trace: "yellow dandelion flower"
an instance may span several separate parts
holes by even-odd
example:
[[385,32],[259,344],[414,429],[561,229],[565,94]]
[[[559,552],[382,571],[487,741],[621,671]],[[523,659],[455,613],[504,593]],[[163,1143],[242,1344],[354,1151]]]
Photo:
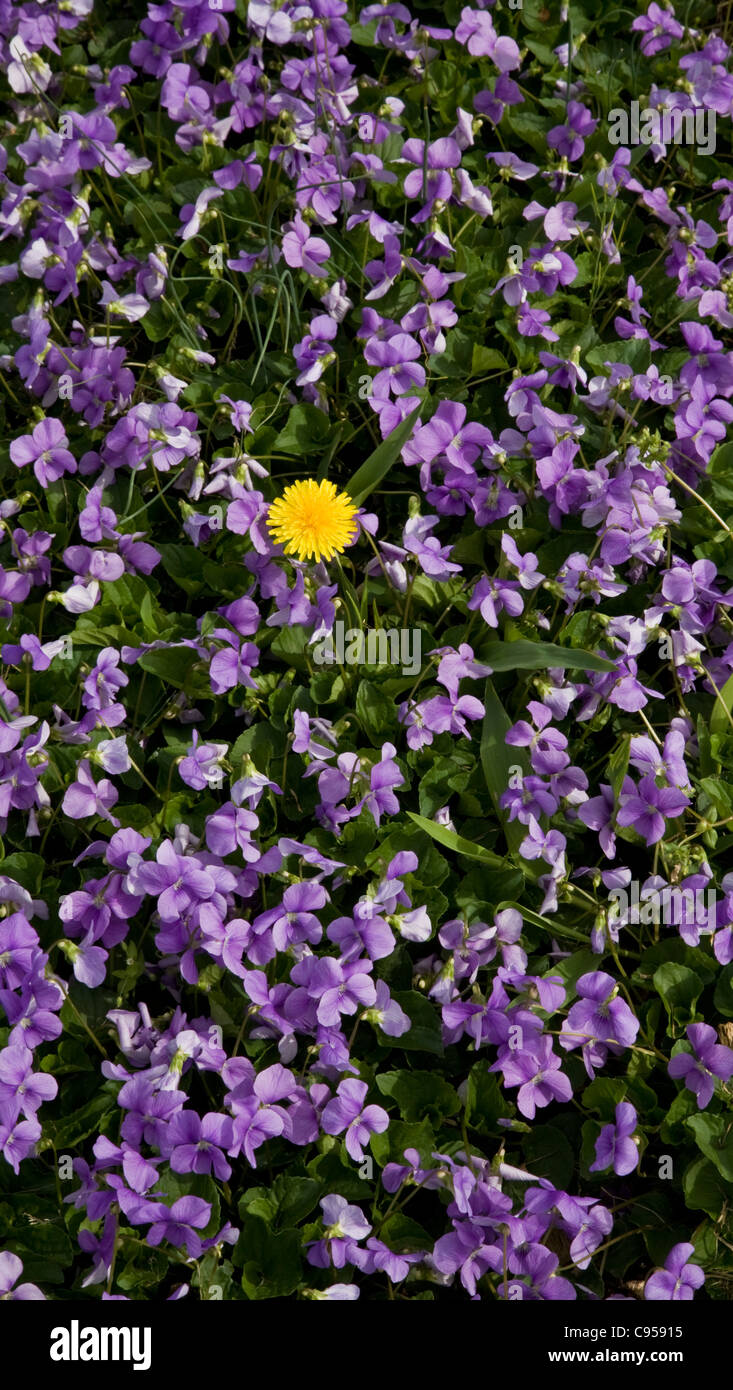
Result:
[[301,562],[309,558],[330,560],[355,538],[358,527],[355,518],[357,508],[346,493],[338,491],[334,483],[326,480],[319,482],[312,478],[298,481],[286,488],[283,495],[271,504],[266,524],[275,542],[284,545],[286,555],[296,555]]

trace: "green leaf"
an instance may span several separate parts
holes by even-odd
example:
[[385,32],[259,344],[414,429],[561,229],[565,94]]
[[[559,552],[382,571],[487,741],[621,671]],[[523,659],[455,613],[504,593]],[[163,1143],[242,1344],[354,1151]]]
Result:
[[685,1141],[686,1137],[683,1127],[685,1121],[691,1116],[698,1113],[696,1097],[686,1087],[676,1096],[663,1120],[660,1132],[661,1143],[679,1145]]
[[70,1238],[57,1222],[36,1220],[28,1225],[15,1226],[12,1236],[12,1249],[23,1262],[23,1273],[20,1282],[33,1282],[37,1280],[62,1283],[62,1269],[73,1264],[73,1252]]
[[523,1141],[523,1147],[527,1168],[535,1175],[549,1179],[558,1188],[565,1188],[569,1183],[575,1168],[574,1154],[570,1142],[561,1130],[551,1125],[545,1125],[532,1131]]
[[397,727],[397,713],[394,701],[390,700],[374,683],[363,679],[359,685],[356,696],[356,713],[367,736],[373,745],[381,748],[388,734]]
[[710,733],[721,735],[731,730],[731,712],[733,705],[733,675],[727,680],[717,696],[710,719]]
[[188,647],[176,646],[168,648],[158,648],[141,655],[137,664],[144,670],[156,676],[177,688],[182,688],[192,667],[199,658],[196,651]]
[[[720,819],[727,819],[733,812],[733,805],[732,794],[733,788],[719,776],[705,776],[700,779],[699,785],[701,794],[698,798],[698,811],[705,816],[712,806]],[[721,734],[715,737],[720,738]]]
[[238,1208],[240,1217],[244,1220],[248,1213],[258,1217],[268,1224],[291,1228],[306,1218],[315,1207],[323,1190],[322,1184],[312,1178],[280,1174],[270,1188],[256,1187],[248,1189],[240,1199]]
[[300,669],[307,669],[307,663],[306,651],[307,645],[307,634],[305,629],[300,625],[281,627],[270,647],[270,652],[281,659],[287,665],[291,664]]
[[410,1124],[396,1119],[391,1120],[387,1130],[380,1134],[371,1136],[372,1153],[381,1168],[389,1161],[404,1164],[404,1154],[406,1149],[413,1148],[418,1151],[422,1165],[429,1167],[433,1166],[433,1155],[436,1149],[436,1138],[430,1122],[424,1118],[419,1122]]
[[301,1249],[301,1232],[292,1228],[274,1234],[260,1217],[249,1215],[245,1221],[232,1257],[232,1263],[243,1266],[242,1287],[248,1299],[256,1300],[293,1295],[302,1278]]
[[403,1050],[427,1052],[437,1056],[443,1056],[442,1027],[440,1013],[435,1004],[416,990],[402,992],[391,991],[392,997],[411,1020],[411,1029],[396,1040],[383,1034],[384,1041]]
[[[505,741],[505,736],[512,724],[491,681],[487,680],[484,687],[483,700],[486,712],[483,720],[480,747],[480,758],[485,781],[497,816],[502,824],[506,841],[511,854],[516,856],[520,844],[525,837],[526,830],[517,820],[509,821],[505,812],[500,805],[500,798],[507,789],[512,775],[511,768],[520,767],[522,777],[530,773],[529,760],[525,748],[510,748]],[[532,877],[533,867],[523,862],[521,867]]]
[[598,1077],[586,1087],[582,1094],[582,1102],[585,1108],[595,1110],[599,1113],[602,1120],[606,1122],[614,1121],[616,1105],[623,1101],[626,1091],[626,1081],[604,1077]]
[[307,1165],[307,1170],[319,1183],[325,1191],[338,1193],[351,1201],[373,1200],[373,1186],[359,1176],[359,1168],[348,1159],[344,1160],[341,1155],[342,1145],[337,1144],[327,1152],[319,1155]]
[[164,1278],[168,1269],[168,1262],[164,1251],[148,1246],[143,1250],[138,1246],[124,1265],[119,1275],[115,1277],[115,1281],[120,1290],[126,1293],[131,1293],[136,1289],[143,1289],[159,1285]]
[[545,669],[549,667],[612,672],[615,668],[614,663],[605,658],[581,649],[569,648],[550,643],[519,639],[515,641],[491,641],[483,644],[477,654],[480,660],[491,666],[494,672],[504,672],[518,669],[529,670]]
[[524,877],[521,871],[508,865],[492,872],[483,867],[470,870],[455,890],[455,902],[469,923],[486,920],[486,914],[507,898],[511,898],[521,893]]
[[608,778],[614,794],[614,800],[617,805],[624,780],[627,775],[630,755],[630,736],[625,735],[620,746],[609,759],[608,766]]
[[633,339],[603,344],[593,348],[586,354],[586,362],[592,366],[601,369],[611,363],[624,363],[631,366],[635,372],[642,373],[647,371],[651,360],[651,353],[649,342],[645,340]]
[[148,339],[152,342],[157,343],[168,337],[171,331],[171,319],[165,305],[158,301],[151,305],[142,320],[142,327]]
[[448,803],[451,793],[463,793],[467,787],[474,769],[473,760],[459,761],[459,756],[454,752],[451,757],[437,758],[419,784],[419,797],[420,813],[430,819],[435,812]]
[[277,1200],[272,1191],[263,1187],[257,1186],[246,1190],[239,1200],[238,1211],[241,1219],[245,1219],[248,1212],[265,1221],[269,1226],[274,1221],[277,1210]]
[[439,1073],[401,1070],[377,1074],[376,1083],[381,1093],[397,1102],[402,1118],[408,1121],[418,1121],[425,1116],[440,1119],[457,1114],[461,1108],[461,1103],[455,1090]]
[[670,1019],[685,1023],[692,1021],[696,1004],[703,988],[703,982],[696,973],[686,967],[672,962],[668,962],[659,967],[654,973],[653,980],[654,986],[662,999]]
[[733,1137],[729,1117],[712,1114],[707,1112],[690,1116],[686,1121],[686,1126],[693,1134],[698,1147],[726,1181],[733,1183]]
[[477,376],[497,370],[508,369],[509,365],[504,355],[495,349],[490,349],[479,343],[473,343],[471,366],[471,376]]
[[[499,909],[512,908],[518,911],[523,919],[551,933],[553,937],[560,939],[566,937],[575,940],[587,946],[589,933],[576,930],[567,926],[561,921],[557,922],[543,917],[515,901],[505,901],[499,904]],[[560,974],[565,978],[564,968],[583,957],[583,952],[573,954],[570,961],[566,960],[560,962],[558,966],[553,967],[551,974]],[[588,951],[585,957],[586,963],[578,971],[578,976],[595,968],[598,958]]]
[[327,415],[315,406],[307,402],[297,404],[291,409],[284,429],[277,436],[273,444],[276,450],[300,457],[304,454],[320,451],[324,445],[332,428],[331,423]]
[[486,1062],[482,1061],[472,1067],[467,1079],[466,1094],[466,1124],[479,1132],[493,1132],[496,1128],[496,1121],[501,1117],[511,1116],[514,1108],[509,1098],[502,1089],[496,1077],[489,1072]]
[[733,468],[733,442],[726,442],[717,447],[714,452],[710,461],[709,470],[710,475],[715,479],[719,474],[724,478],[730,478],[731,472]]
[[397,1253],[431,1251],[435,1240],[430,1237],[425,1229],[409,1217],[401,1213],[395,1213],[384,1222],[380,1229],[380,1237],[391,1250]]
[[233,1278],[234,1270],[231,1261],[222,1259],[218,1249],[214,1248],[208,1250],[198,1264],[198,1271],[193,1274],[192,1285],[199,1288],[202,1301],[232,1300],[238,1297],[233,1291]]
[[[360,602],[357,592],[344,570],[338,555],[334,557],[341,594],[345,602],[347,616],[356,632],[360,631],[363,627],[363,620],[365,616],[364,601]],[[363,596],[368,602],[368,584],[363,585]],[[353,639],[349,637],[349,643]]]
[[284,1227],[293,1227],[303,1220],[315,1209],[321,1194],[321,1185],[311,1178],[282,1175],[277,1178],[273,1188],[278,1200],[278,1220]]
[[22,851],[8,855],[2,861],[2,874],[14,880],[33,895],[39,890],[44,872],[47,868],[46,861],[38,855],[28,852]]
[[647,987],[652,979],[657,968],[670,961],[685,966],[699,976],[705,985],[710,984],[718,972],[717,962],[712,964],[698,949],[689,947],[679,936],[675,935],[650,947],[643,953],[641,961],[631,978],[632,985]]
[[690,1236],[694,1246],[694,1261],[704,1266],[716,1264],[719,1247],[718,1236],[714,1222],[705,1222]]
[[713,999],[713,1004],[716,1011],[727,1018],[733,1018],[733,962],[725,967],[718,977]]
[[644,1226],[648,1228],[643,1231],[643,1238],[649,1258],[653,1266],[659,1267],[663,1265],[673,1245],[691,1239],[689,1227],[689,1218],[680,1220],[674,1211],[670,1198],[671,1182],[663,1181],[659,1190],[645,1193],[643,1204],[644,1210]]
[[57,1122],[46,1120],[44,1124],[44,1138],[51,1140],[58,1152],[77,1147],[92,1134],[101,1134],[105,1132],[105,1122],[119,1113],[115,1094],[109,1094],[104,1088],[87,1103],[74,1109],[70,1115]]
[[203,587],[203,569],[206,557],[192,545],[167,543],[158,546],[161,555],[163,568],[173,581],[188,594],[197,595]]
[[408,816],[428,835],[446,848],[451,849],[456,853],[468,858],[475,859],[493,868],[501,867],[505,862],[492,852],[477,844],[465,839],[447,828],[411,811],[407,811]]
[[[551,977],[560,977],[564,984],[566,991],[565,1007],[576,992],[577,981],[585,974],[595,971],[598,967],[598,957],[588,949],[576,951],[553,963],[546,973]],[[557,929],[563,934],[568,930],[562,926]],[[523,915],[527,916],[526,909],[521,909]],[[529,913],[529,920],[534,921],[533,915]],[[545,927],[551,927],[550,922],[545,922]],[[583,937],[584,942],[587,947],[587,937]],[[540,923],[544,919],[538,918]]]
[[715,1219],[719,1218],[726,1203],[730,1201],[730,1191],[725,1187],[715,1166],[706,1158],[697,1158],[686,1169],[682,1179],[682,1185],[686,1204],[690,1209],[702,1210]]
[[360,507],[365,500],[394,464],[399,456],[404,445],[410,437],[425,402],[420,402],[400,425],[396,427],[361,466],[346,485],[344,489],[355,504]]
[[144,974],[146,968],[144,955],[138,949],[134,943],[128,941],[126,946],[125,965],[123,969],[113,973],[117,982],[118,994],[121,998],[125,998],[135,987],[140,976]]
[[76,1074],[80,1072],[90,1072],[96,1075],[96,1067],[83,1046],[77,1039],[67,1038],[59,1043],[56,1052],[45,1056],[40,1063],[40,1070],[47,1072],[55,1076]]

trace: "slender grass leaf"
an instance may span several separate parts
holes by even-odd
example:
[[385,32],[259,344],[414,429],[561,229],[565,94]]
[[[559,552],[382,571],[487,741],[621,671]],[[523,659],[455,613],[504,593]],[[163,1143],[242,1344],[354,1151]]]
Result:
[[513,642],[495,641],[485,643],[480,650],[480,659],[490,665],[496,673],[518,669],[535,670],[556,667],[600,671],[611,671],[615,669],[614,663],[605,658],[582,649],[567,648],[551,643],[529,641],[521,639]]
[[407,811],[410,818],[428,835],[446,848],[451,849],[456,853],[483,863],[494,868],[502,866],[504,862],[501,858],[482,846],[465,839],[449,829],[430,820],[412,811]]
[[731,676],[720,690],[716,700],[710,720],[710,733],[721,735],[730,729],[733,716],[731,712],[733,705],[733,676]]
[[609,759],[608,768],[609,781],[613,791],[615,804],[618,804],[619,799],[624,780],[627,776],[630,756],[630,736],[624,735],[620,746]]
[[564,936],[587,945],[590,935],[566,926],[561,922],[554,922],[530,910],[524,905],[514,901],[505,901],[500,904],[498,910],[510,908],[518,911],[524,920],[548,931],[555,937]]
[[[498,818],[501,822],[510,852],[516,858],[519,846],[526,834],[526,829],[517,821],[509,821],[505,812],[500,806],[500,798],[508,788],[513,768],[520,767],[522,776],[530,775],[530,764],[525,750],[521,747],[511,748],[505,743],[505,736],[510,727],[511,723],[491,681],[486,680],[483,699],[485,712],[481,735],[480,756],[485,781]],[[522,870],[532,875],[535,865],[522,863]]]
[[395,463],[404,445],[409,438],[422,410],[424,402],[420,402],[406,418],[376,449],[353,476],[350,483],[346,484],[345,490],[356,505],[361,505],[368,496]]

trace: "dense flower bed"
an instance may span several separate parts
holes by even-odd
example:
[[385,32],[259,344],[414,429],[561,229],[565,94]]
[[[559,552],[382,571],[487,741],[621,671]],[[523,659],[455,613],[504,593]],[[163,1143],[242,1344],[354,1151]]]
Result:
[[4,122],[0,215],[1,537],[0,828],[0,1298],[651,1299],[728,1298],[733,1278],[733,875],[726,873],[733,818],[733,456],[724,436],[733,415],[733,171],[729,151],[733,86],[724,7],[613,9],[594,4],[350,5],[344,0],[163,0],[162,4],[0,0]]

